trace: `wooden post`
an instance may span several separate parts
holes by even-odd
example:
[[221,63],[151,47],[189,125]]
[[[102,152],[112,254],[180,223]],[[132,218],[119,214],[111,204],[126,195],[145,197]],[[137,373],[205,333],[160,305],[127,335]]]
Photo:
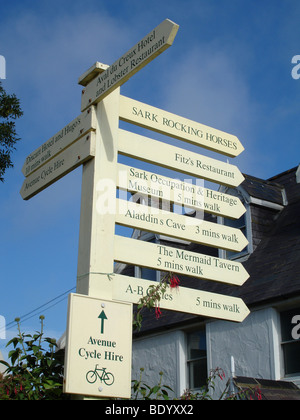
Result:
[[118,140],[120,88],[118,88],[109,95],[101,102],[97,104],[96,115],[97,119],[96,136],[96,154],[94,159],[83,165],[81,208],[80,231],[77,278],[77,293],[108,300],[112,300],[112,274],[114,270],[114,245],[115,221],[115,211],[101,212],[101,187],[111,188],[107,193],[111,198],[112,206],[115,202],[116,198],[117,172]]

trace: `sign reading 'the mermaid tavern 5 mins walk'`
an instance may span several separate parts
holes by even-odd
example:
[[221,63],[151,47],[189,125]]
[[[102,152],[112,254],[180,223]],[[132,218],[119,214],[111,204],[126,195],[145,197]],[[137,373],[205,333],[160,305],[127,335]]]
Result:
[[[77,167],[83,164],[81,211],[76,294],[70,295],[69,304],[65,369],[65,392],[96,397],[130,398],[132,329],[132,306],[145,296],[153,283],[146,280],[113,274],[116,262],[181,274],[195,278],[241,286],[250,277],[241,263],[118,236],[115,232],[116,224],[194,243],[237,252],[242,251],[249,242],[240,230],[226,226],[127,201],[127,192],[137,193],[218,216],[238,219],[247,211],[238,198],[196,185],[118,163],[119,154],[166,168],[200,179],[231,187],[238,187],[245,180],[238,168],[231,164],[120,129],[118,121],[122,120],[230,157],[237,157],[244,149],[237,137],[120,95],[120,86],[142,68],[171,46],[176,36],[179,26],[167,19],[145,37],[110,67],[97,63],[81,77],[79,83],[84,86],[80,115],[27,157],[22,170],[25,178],[21,191],[23,200],[30,199]],[[242,322],[250,313],[242,299],[181,287],[175,290],[168,287],[159,304],[164,309],[238,322]],[[105,212],[99,185],[109,183],[109,199],[114,207]],[[126,191],[126,199],[117,198],[117,189]]]

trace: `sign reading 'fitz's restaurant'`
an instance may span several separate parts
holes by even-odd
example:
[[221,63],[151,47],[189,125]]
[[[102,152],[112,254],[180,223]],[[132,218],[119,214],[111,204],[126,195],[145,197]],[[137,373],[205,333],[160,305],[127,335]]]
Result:
[[142,136],[123,130],[119,130],[119,152],[124,155],[132,157],[170,169],[186,174],[210,181],[233,187],[237,187],[244,181],[244,177],[236,166],[223,162],[192,152],[173,146]]
[[[85,88],[82,95],[81,114],[28,156],[22,170],[25,178],[21,191],[22,199],[28,200],[79,166],[83,164],[81,210],[77,278],[77,294],[70,295],[65,366],[65,392],[96,397],[130,398],[130,386],[132,331],[132,306],[148,294],[151,287],[157,285],[146,280],[114,274],[115,261],[181,275],[239,286],[243,285],[249,276],[241,263],[153,243],[144,242],[116,235],[116,224],[150,232],[170,238],[241,253],[248,243],[241,230],[181,214],[127,201],[128,192],[169,204],[169,211],[174,204],[217,216],[239,219],[246,211],[239,198],[203,187],[203,179],[230,187],[238,187],[245,180],[238,168],[231,164],[120,129],[119,120],[125,121],[229,157],[237,157],[244,149],[239,139],[235,136],[120,95],[120,88],[128,79],[172,45],[179,27],[167,19],[109,67],[98,63],[80,78],[80,82]],[[164,309],[237,322],[242,322],[250,313],[242,299],[180,287],[175,290],[168,285],[158,304]],[[184,181],[119,163],[119,154],[193,177]],[[107,200],[111,205],[107,209]]]

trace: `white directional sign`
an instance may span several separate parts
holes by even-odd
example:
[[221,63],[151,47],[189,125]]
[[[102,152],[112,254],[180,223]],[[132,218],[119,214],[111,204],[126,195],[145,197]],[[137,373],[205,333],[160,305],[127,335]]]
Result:
[[123,96],[120,97],[120,119],[137,125],[184,141],[190,143],[224,154],[231,157],[235,157],[239,155],[243,152],[244,148],[237,137],[221,131],[181,117]]
[[[28,156],[22,169],[25,178],[20,194],[24,200],[28,200],[83,163],[80,229],[77,275],[77,294],[70,294],[69,304],[65,370],[64,392],[100,398],[131,398],[132,326],[132,304],[137,304],[160,283],[114,274],[115,262],[119,262],[184,276],[185,286],[189,286],[189,277],[193,277],[191,284],[205,280],[241,286],[250,276],[240,263],[194,252],[117,236],[116,224],[218,249],[240,252],[249,244],[241,230],[204,220],[199,215],[202,211],[219,216],[238,219],[247,211],[239,199],[204,187],[203,180],[235,188],[245,180],[237,166],[207,156],[119,129],[120,120],[128,122],[230,157],[237,157],[244,149],[239,139],[235,136],[120,95],[120,87],[136,73],[172,45],[179,29],[178,25],[166,19],[132,48],[109,67],[98,63],[89,69],[78,81],[86,88],[82,91],[81,114]],[[177,288],[168,286],[157,304],[163,309],[237,322],[242,322],[250,313],[242,299],[188,288],[180,284]],[[178,180],[118,163],[119,154],[189,175],[192,179]],[[187,214],[179,214],[127,201],[128,192],[153,197],[162,201],[164,207],[168,201],[181,206]],[[190,217],[191,209],[197,210],[196,217]]]
[[119,149],[120,153],[125,155],[168,168],[183,173],[231,187],[237,187],[244,181],[244,177],[236,166],[207,157],[200,154],[188,151],[180,148],[156,141],[146,137],[120,129],[119,132]]
[[131,398],[131,389],[132,333],[132,304],[118,303],[75,294],[70,294],[69,301],[68,324],[65,363],[65,375],[64,392],[89,396],[112,398]]
[[91,107],[75,119],[37,149],[26,158],[22,171],[24,176],[28,176],[65,149],[81,137],[85,136],[88,132],[96,129],[96,122],[95,107]]
[[207,189],[189,182],[183,182],[177,179],[173,179],[143,170],[119,164],[118,183],[119,188],[135,193],[154,197],[200,211],[202,211],[219,216],[238,219],[247,211],[239,198],[219,192],[213,190]]
[[24,200],[28,200],[66,175],[88,160],[95,156],[95,133],[91,132],[55,157],[51,159],[41,166],[24,180],[20,193]]
[[105,71],[88,84],[82,96],[82,111],[91,105],[101,101],[112,91],[123,84],[145,66],[173,44],[175,38],[179,28],[178,25],[167,19],[163,22],[120,58]]
[[[248,316],[250,312],[244,302],[239,298],[212,293],[181,287],[173,289],[169,287],[159,303],[160,308],[168,310],[192,314],[209,318],[213,318],[236,322],[242,322]],[[115,300],[137,304],[142,298],[148,294],[150,286],[157,286],[157,282],[148,282],[150,281],[119,275],[114,276],[113,295]]]
[[147,231],[193,242],[236,252],[240,252],[248,245],[248,241],[240,230],[215,223],[208,222],[191,217],[181,215],[121,200],[117,200],[116,223],[129,227],[132,227],[140,230]]
[[238,286],[242,286],[250,276],[241,263],[235,262],[184,250],[166,246],[159,244],[154,244],[143,241],[135,240],[119,236],[115,236],[114,245],[116,261],[137,266],[150,268],[164,272],[171,272],[195,278],[204,279]]

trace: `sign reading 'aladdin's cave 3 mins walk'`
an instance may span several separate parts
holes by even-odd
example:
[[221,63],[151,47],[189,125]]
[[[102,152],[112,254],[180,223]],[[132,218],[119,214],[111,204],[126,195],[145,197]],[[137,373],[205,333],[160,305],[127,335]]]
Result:
[[121,200],[117,200],[116,223],[126,226],[155,233],[206,245],[213,247],[226,249],[231,251],[240,252],[248,245],[248,241],[241,230],[222,225],[180,215],[174,213],[161,210],[155,210],[149,211],[149,207],[135,203],[131,203]]

